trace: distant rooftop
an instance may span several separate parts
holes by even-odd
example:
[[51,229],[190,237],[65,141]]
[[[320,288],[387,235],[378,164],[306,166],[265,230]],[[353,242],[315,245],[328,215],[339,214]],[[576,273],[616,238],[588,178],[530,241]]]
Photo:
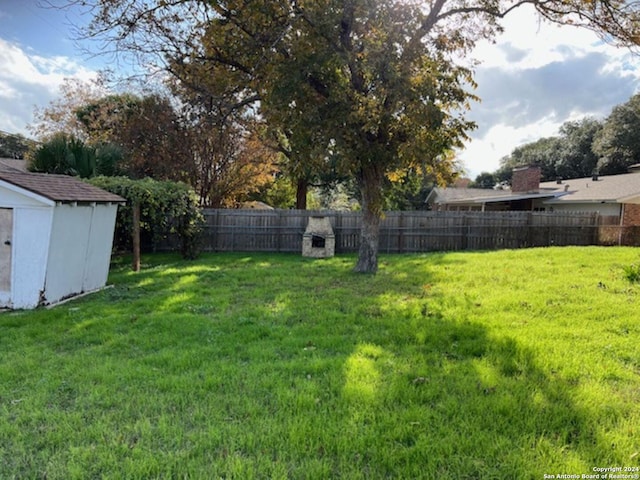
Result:
[[0,172],[8,171],[11,172],[27,172],[27,165],[25,160],[21,159],[4,158],[0,158]]

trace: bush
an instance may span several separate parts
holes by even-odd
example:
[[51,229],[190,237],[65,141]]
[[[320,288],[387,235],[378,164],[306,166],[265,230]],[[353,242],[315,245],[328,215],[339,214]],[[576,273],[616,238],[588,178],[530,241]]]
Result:
[[633,283],[640,282],[640,264],[631,264],[631,265],[623,267],[624,275],[626,279]]
[[86,145],[80,140],[72,136],[61,133],[54,136],[35,150],[29,166],[29,170],[35,172],[61,174],[84,177],[85,178],[92,176],[95,172],[96,166],[96,153],[94,148]]
[[89,183],[121,196],[127,200],[127,204],[119,207],[114,242],[114,248],[122,250],[130,250],[132,245],[132,205],[139,202],[141,215],[141,233],[151,244],[151,250],[155,249],[159,242],[171,234],[175,234],[179,237],[181,255],[187,259],[194,259],[200,254],[203,219],[196,196],[192,189],[184,183],[169,181],[158,181],[148,178],[141,180],[133,180],[126,177],[113,177],[99,176],[88,180]]

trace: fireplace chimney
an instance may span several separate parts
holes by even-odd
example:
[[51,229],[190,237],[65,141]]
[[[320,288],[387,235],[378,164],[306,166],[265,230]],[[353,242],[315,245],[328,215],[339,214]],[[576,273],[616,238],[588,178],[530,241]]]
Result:
[[523,166],[514,168],[513,171],[511,187],[512,192],[524,193],[529,192],[536,192],[539,190],[541,173],[541,168],[538,166]]

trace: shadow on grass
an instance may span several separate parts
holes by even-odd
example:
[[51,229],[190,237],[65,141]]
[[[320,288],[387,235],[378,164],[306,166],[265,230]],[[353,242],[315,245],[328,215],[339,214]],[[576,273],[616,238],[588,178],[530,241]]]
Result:
[[[454,268],[460,261],[443,254],[384,259],[376,278],[352,274],[352,256],[314,262],[287,255],[210,255],[195,263],[184,263],[171,256],[153,258],[154,265],[139,274],[115,271],[115,288],[58,309],[57,328],[63,334],[54,339],[39,338],[42,361],[54,369],[50,392],[44,391],[41,406],[69,429],[69,439],[46,431],[37,441],[56,440],[49,459],[28,457],[28,436],[21,445],[5,446],[0,454],[23,456],[40,472],[50,470],[49,478],[62,478],[74,467],[80,476],[168,478],[209,473],[219,478],[543,478],[543,474],[590,474],[593,467],[624,465],[622,454],[606,444],[589,412],[576,404],[577,386],[542,369],[536,353],[520,344],[515,334],[499,336],[474,319],[472,303],[458,319],[445,315],[443,305],[453,300],[440,293],[434,266]],[[29,420],[21,404],[11,405],[10,415],[20,420],[23,430],[41,433],[42,425]],[[24,379],[14,372],[10,380],[17,384]],[[88,387],[98,385],[102,398]],[[32,378],[29,384],[35,389],[40,385]]]

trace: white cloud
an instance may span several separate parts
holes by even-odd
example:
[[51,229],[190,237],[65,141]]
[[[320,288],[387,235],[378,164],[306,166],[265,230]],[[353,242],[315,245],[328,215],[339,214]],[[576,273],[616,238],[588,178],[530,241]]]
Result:
[[97,77],[97,72],[87,69],[72,59],[62,56],[48,58],[28,53],[18,45],[0,38],[0,130],[28,135],[26,127],[33,119],[33,111],[35,106],[43,107],[56,97],[60,86],[65,78],[72,77],[88,80]]
[[564,121],[575,120],[582,117],[582,115],[572,115],[561,122],[551,117],[543,118],[535,122],[518,127],[501,123],[492,125],[481,138],[471,140],[466,145],[463,157],[468,174],[473,178],[482,172],[493,172],[498,168],[500,159],[508,155],[518,146],[535,141],[541,138],[553,136],[557,134],[559,128]]
[[544,137],[557,135],[558,129],[564,122],[590,116],[604,118],[614,106],[625,102],[637,91],[640,84],[640,60],[624,48],[615,48],[601,41],[596,34],[588,30],[569,26],[562,27],[538,20],[530,8],[526,6],[515,10],[504,22],[505,31],[494,44],[487,42],[479,43],[473,55],[480,63],[476,70],[477,92],[483,102],[473,105],[468,117],[478,123],[478,129],[470,134],[472,139],[459,156],[472,178],[482,171],[493,171],[498,168],[500,159],[512,152],[515,147]]

